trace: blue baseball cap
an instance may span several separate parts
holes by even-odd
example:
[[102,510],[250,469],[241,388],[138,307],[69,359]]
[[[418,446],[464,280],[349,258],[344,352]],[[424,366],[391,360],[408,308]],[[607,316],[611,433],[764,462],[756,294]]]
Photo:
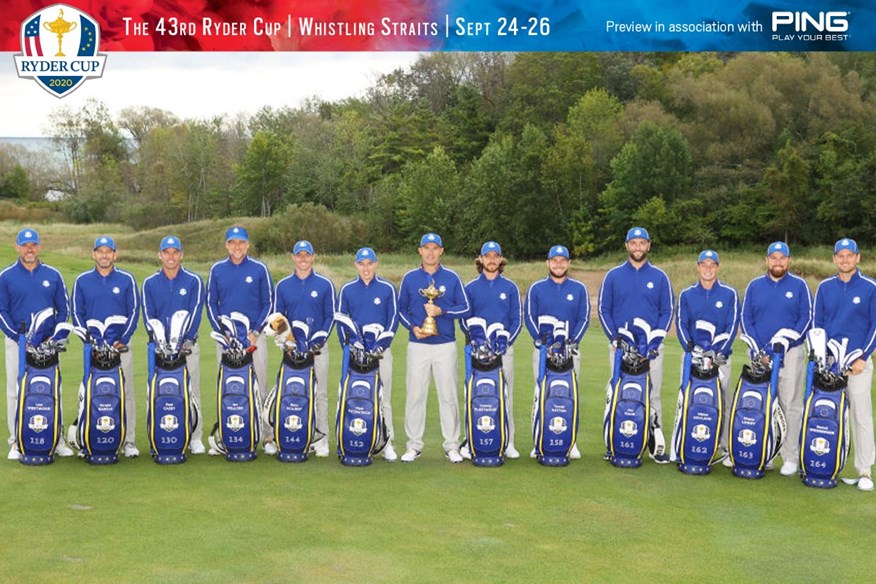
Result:
[[37,230],[27,228],[23,229],[18,233],[16,241],[17,245],[21,246],[27,243],[40,244],[40,238]]
[[171,248],[176,249],[179,251],[182,251],[182,245],[180,239],[174,236],[170,235],[164,237],[161,241],[160,247],[160,251],[164,251]]
[[305,240],[300,240],[295,244],[293,248],[292,255],[296,255],[301,252],[305,252],[311,255],[314,255],[314,249],[312,245],[309,241]]
[[494,252],[501,256],[502,254],[501,247],[497,242],[493,241],[486,241],[482,246],[480,253],[481,256],[488,254],[486,253]]
[[109,248],[113,251],[116,251],[116,245],[114,241],[111,237],[107,236],[101,236],[95,239],[93,250],[104,246]]
[[547,255],[548,259],[560,256],[568,259],[570,257],[568,250],[565,246],[559,245],[554,245],[550,250]]
[[647,230],[641,227],[632,227],[628,232],[626,236],[625,243],[635,238],[641,238],[646,240],[650,242],[651,240]]
[[357,251],[355,261],[357,263],[368,260],[375,262],[378,261],[376,254],[372,248],[368,247],[362,247]]
[[847,250],[855,254],[859,253],[858,245],[855,240],[848,238],[844,238],[836,242],[834,249],[834,255],[843,250]]
[[706,260],[711,260],[718,264],[720,263],[718,253],[712,250],[704,250],[699,254],[698,258],[697,263],[700,263]]
[[423,235],[418,246],[422,247],[426,245],[431,243],[443,248],[443,242],[441,236],[435,233],[430,232]]
[[249,241],[248,234],[247,230],[243,227],[239,226],[233,226],[226,231],[226,241],[234,240]]
[[791,257],[791,253],[789,247],[786,243],[779,241],[771,243],[767,250],[766,255],[769,256],[774,253],[778,252],[782,254],[787,257]]

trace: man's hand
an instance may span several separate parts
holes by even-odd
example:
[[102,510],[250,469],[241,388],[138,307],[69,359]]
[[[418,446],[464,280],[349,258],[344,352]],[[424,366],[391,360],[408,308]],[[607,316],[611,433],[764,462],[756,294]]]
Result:
[[250,331],[247,336],[250,344],[252,346],[256,346],[257,336],[254,332]]
[[433,318],[439,316],[443,314],[443,310],[438,306],[434,304],[424,303],[424,308],[428,316],[433,317]]
[[852,375],[857,375],[863,372],[867,362],[859,358],[853,362],[850,368],[849,373]]
[[414,335],[418,340],[426,338],[428,335],[424,334],[421,327],[417,326],[412,327],[412,331]]

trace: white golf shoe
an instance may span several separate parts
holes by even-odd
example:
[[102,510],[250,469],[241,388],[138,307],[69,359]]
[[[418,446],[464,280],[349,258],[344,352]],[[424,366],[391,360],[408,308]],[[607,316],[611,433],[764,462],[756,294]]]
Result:
[[465,460],[458,449],[451,449],[446,452],[446,456],[450,462],[455,463],[453,464],[461,463]]
[[123,453],[126,458],[134,458],[139,457],[140,453],[139,449],[137,448],[135,444],[130,442],[126,442],[123,447]]
[[513,444],[509,444],[506,448],[505,453],[505,457],[509,459],[520,459],[520,454],[514,446]]
[[315,452],[315,456],[319,458],[327,458],[329,455],[329,446],[327,437],[322,438],[312,445]]
[[204,454],[206,450],[203,444],[200,440],[192,441],[189,446],[190,451],[194,455]]
[[21,454],[19,450],[16,445],[11,445],[7,458],[7,459],[13,461],[20,461],[21,457]]
[[798,473],[798,464],[792,461],[784,462],[780,470],[780,475],[785,476],[792,476]]
[[273,456],[278,453],[278,449],[276,445],[273,441],[264,443],[263,449],[266,455]]
[[74,450],[69,447],[64,441],[60,441],[56,447],[54,452],[58,456],[63,458],[75,456]]
[[857,487],[859,491],[869,492],[874,490],[874,483],[872,477],[868,474],[862,474],[857,483]]
[[409,463],[414,461],[421,456],[421,452],[414,449],[407,449],[401,457],[401,462],[405,463]]
[[398,455],[395,450],[391,442],[388,442],[384,448],[382,454],[383,458],[388,462],[392,463],[398,461]]

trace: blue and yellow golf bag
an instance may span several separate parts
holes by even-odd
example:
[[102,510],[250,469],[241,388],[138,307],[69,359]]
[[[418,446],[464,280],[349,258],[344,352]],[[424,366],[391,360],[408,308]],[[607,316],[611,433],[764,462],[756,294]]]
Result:
[[729,444],[733,475],[743,478],[758,479],[763,477],[766,465],[776,456],[785,437],[786,425],[783,411],[777,398],[777,389],[779,372],[781,365],[781,355],[775,352],[770,365],[762,365],[759,354],[753,355],[751,364],[744,365],[735,391],[730,418]]
[[52,463],[54,459],[54,450],[62,435],[61,386],[61,374],[57,352],[39,353],[25,350],[26,342],[22,333],[19,340],[20,349],[19,353],[21,374],[19,379],[18,408],[15,413],[16,440],[21,454],[20,463],[27,465],[42,465]]
[[314,354],[307,352],[285,351],[281,364],[276,385],[267,399],[266,408],[269,424],[273,430],[274,441],[278,450],[277,459],[283,462],[306,462],[312,443],[322,436],[315,430],[315,399],[316,383],[314,367]]
[[382,451],[388,441],[388,434],[382,414],[382,384],[379,373],[379,357],[362,348],[352,349],[347,343],[344,347],[344,367],[339,389],[339,397],[336,418],[336,429],[338,444],[337,451],[341,463],[348,466],[366,466],[372,463],[373,456]]
[[226,460],[236,462],[255,460],[260,437],[260,416],[261,404],[259,403],[258,382],[255,374],[251,352],[227,350],[222,353],[217,382],[217,404],[218,420],[214,430],[218,443],[223,447]]
[[150,443],[150,451],[155,462],[159,464],[177,464],[186,462],[186,452],[193,432],[199,423],[199,410],[191,395],[191,383],[186,362],[186,355],[182,353],[165,354],[155,351],[155,344],[150,342],[147,356],[149,371],[149,382],[147,388],[147,433]]
[[121,355],[106,344],[96,349],[90,342],[84,345],[84,368],[85,374],[80,390],[80,398],[79,411],[76,424],[76,441],[87,462],[98,465],[118,463],[119,453],[125,439],[125,381],[121,366]]
[[683,364],[683,374],[677,406],[673,436],[673,447],[679,470],[687,474],[702,475],[709,473],[713,464],[721,459],[720,438],[723,428],[723,386],[714,352],[706,353],[694,348],[694,353],[686,351]]
[[14,417],[15,438],[21,455],[20,462],[26,465],[45,465],[53,462],[55,449],[62,437],[63,430],[61,397],[62,383],[59,361],[59,353],[65,351],[67,339],[73,327],[67,323],[59,323],[55,326],[54,309],[48,308],[31,316],[29,328],[23,321],[20,326],[18,343],[19,353],[18,398],[16,411],[8,414]]
[[508,439],[508,414],[506,400],[506,389],[502,358],[484,344],[474,348],[470,344],[465,347],[466,367],[466,381],[464,391],[465,425],[465,436],[474,466],[500,467],[504,462],[504,454]]
[[539,359],[539,377],[537,381],[533,423],[533,435],[536,457],[539,463],[546,466],[565,466],[569,464],[571,451],[576,442],[579,420],[578,381],[573,367],[572,348],[563,341],[541,345]]
[[620,340],[616,350],[612,377],[607,389],[604,416],[603,435],[606,447],[606,457],[613,466],[624,468],[636,468],[641,466],[642,458],[649,443],[651,420],[650,395],[650,360],[640,358],[637,347]]
[[849,449],[849,406],[846,392],[847,378],[824,367],[811,360],[807,369],[807,380],[800,440],[800,465],[802,480],[808,486],[822,488],[833,488],[837,483],[837,477],[844,467]]

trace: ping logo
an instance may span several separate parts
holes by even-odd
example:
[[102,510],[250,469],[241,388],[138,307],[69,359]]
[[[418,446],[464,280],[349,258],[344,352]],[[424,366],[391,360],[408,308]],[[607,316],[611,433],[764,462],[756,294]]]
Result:
[[837,11],[819,12],[815,15],[804,11],[773,11],[772,16],[772,31],[777,32],[779,27],[792,26],[795,32],[810,32],[808,31],[839,33],[848,31],[849,25],[847,11]]

